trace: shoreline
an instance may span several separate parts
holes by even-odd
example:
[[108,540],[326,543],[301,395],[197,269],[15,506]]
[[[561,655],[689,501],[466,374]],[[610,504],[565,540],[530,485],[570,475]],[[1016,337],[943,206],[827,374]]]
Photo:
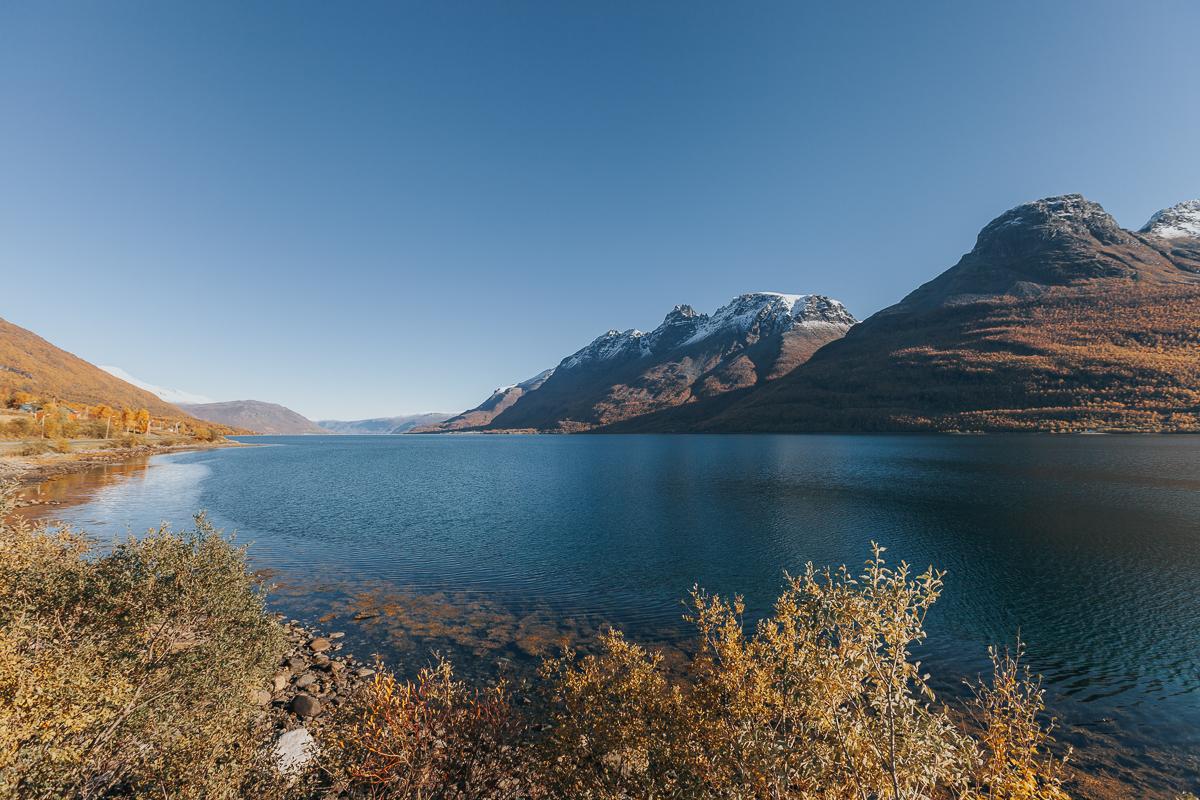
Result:
[[20,490],[27,489],[58,477],[83,472],[99,467],[115,465],[163,454],[221,449],[233,447],[251,447],[255,445],[229,440],[217,442],[191,442],[180,444],[141,444],[131,448],[89,449],[60,454],[54,453],[31,456],[17,455],[0,455],[0,482],[14,482]]

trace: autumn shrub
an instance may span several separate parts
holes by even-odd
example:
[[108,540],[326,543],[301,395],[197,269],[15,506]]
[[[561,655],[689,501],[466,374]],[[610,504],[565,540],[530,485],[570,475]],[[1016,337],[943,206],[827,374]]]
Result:
[[30,441],[21,443],[16,451],[17,455],[26,456],[42,455],[54,451],[54,449],[49,441],[44,439],[37,439]]
[[669,681],[657,656],[612,631],[601,639],[599,653],[582,657],[570,652],[546,663],[542,671],[552,692],[548,733],[540,749],[545,785],[554,797],[602,799],[666,797],[759,799],[978,798],[1025,800],[1063,798],[1060,761],[1050,755],[1041,688],[1013,656],[993,653],[994,676],[976,687],[968,706],[974,718],[938,703],[911,648],[925,638],[924,617],[941,592],[941,574],[931,570],[914,578],[905,564],[890,568],[878,547],[861,575],[808,567],[802,576],[790,578],[772,613],[747,632],[741,602],[693,591],[689,614],[699,633],[699,650],[686,681]]
[[265,762],[270,734],[260,709],[249,699],[249,689],[264,685],[283,648],[278,625],[264,613],[262,594],[246,570],[244,554],[199,516],[194,531],[176,533],[164,528],[100,554],[90,540],[70,530],[30,523],[14,516],[7,495],[0,506],[0,682],[0,797],[42,798],[157,797],[239,797],[252,793],[267,797],[275,779]]
[[414,681],[402,681],[389,671],[382,671],[356,696],[336,722],[325,750],[325,765],[335,789],[349,790],[357,797],[433,800],[440,798],[507,798],[521,796],[527,761],[521,756],[526,720],[515,709],[503,684],[476,690],[454,676],[450,663],[438,657],[433,664],[421,670]]
[[14,439],[19,439],[34,436],[37,431],[37,426],[32,417],[14,417],[0,424],[0,437]]

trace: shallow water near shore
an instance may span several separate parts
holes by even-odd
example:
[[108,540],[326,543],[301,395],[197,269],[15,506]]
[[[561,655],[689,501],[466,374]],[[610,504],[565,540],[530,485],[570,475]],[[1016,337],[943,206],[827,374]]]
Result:
[[283,612],[347,632],[360,656],[376,652],[409,670],[425,662],[432,648],[449,653],[465,671],[487,673],[499,662],[522,667],[564,641],[584,644],[608,623],[662,647],[669,663],[690,646],[680,601],[696,582],[713,592],[745,594],[750,613],[764,613],[781,588],[783,571],[799,572],[805,563],[861,565],[873,539],[888,547],[887,558],[947,569],[945,593],[928,620],[930,639],[917,653],[949,694],[986,667],[986,645],[1025,639],[1032,668],[1044,674],[1049,702],[1062,723],[1061,738],[1079,745],[1082,765],[1149,797],[1200,784],[1200,437],[904,436],[469,436],[245,437],[266,446],[159,456],[142,465],[57,479],[39,490],[64,505],[37,508],[104,538],[147,529],[164,521],[185,527],[198,508],[250,546],[250,560],[278,585],[272,602]]

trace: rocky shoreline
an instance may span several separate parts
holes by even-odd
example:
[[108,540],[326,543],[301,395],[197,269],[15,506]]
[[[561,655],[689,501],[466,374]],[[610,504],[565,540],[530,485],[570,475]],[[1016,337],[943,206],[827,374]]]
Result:
[[277,735],[274,756],[278,768],[285,772],[300,768],[316,754],[316,744],[312,733],[319,730],[333,717],[333,713],[375,676],[377,669],[349,654],[342,655],[346,635],[339,631],[326,634],[305,626],[297,620],[276,615],[285,632],[287,647],[269,686],[251,691],[251,700],[270,712]]

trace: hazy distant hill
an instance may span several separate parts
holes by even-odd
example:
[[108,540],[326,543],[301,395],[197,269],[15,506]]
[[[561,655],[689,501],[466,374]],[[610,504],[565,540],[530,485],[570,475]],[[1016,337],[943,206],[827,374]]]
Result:
[[727,397],[614,425],[612,431],[1008,430],[1200,430],[1200,203],[1193,201],[1159,212],[1139,232],[1124,231],[1102,207],[1075,194],[1024,203],[984,227],[973,250],[952,267],[896,304],[872,316],[780,380]]
[[238,428],[247,429],[261,434],[281,435],[322,434],[329,432],[292,410],[277,404],[253,400],[240,400],[200,404],[181,404],[181,408],[197,418]]
[[84,360],[53,345],[30,331],[0,318],[0,389],[23,391],[42,397],[92,405],[103,403],[114,407],[145,408],[158,417],[185,417],[181,410],[150,393],[112,375]]
[[335,420],[320,420],[316,423],[327,432],[338,434],[359,435],[377,435],[406,433],[417,427],[439,424],[453,415],[441,413],[425,413],[421,414],[347,421]]
[[482,418],[474,426],[486,430],[581,431],[661,410],[692,403],[742,388],[762,384],[784,375],[829,342],[841,338],[856,321],[839,301],[820,295],[792,295],[757,291],[739,296],[710,315],[696,312],[690,305],[677,305],[653,332],[611,330],[563,360],[558,366],[523,384],[496,391],[485,404],[450,421],[456,423]]
[[212,398],[178,389],[156,385],[140,379],[132,375],[120,367],[108,365],[99,365],[99,368],[122,380],[157,396],[164,401],[175,405],[191,403],[198,404],[215,402]]

